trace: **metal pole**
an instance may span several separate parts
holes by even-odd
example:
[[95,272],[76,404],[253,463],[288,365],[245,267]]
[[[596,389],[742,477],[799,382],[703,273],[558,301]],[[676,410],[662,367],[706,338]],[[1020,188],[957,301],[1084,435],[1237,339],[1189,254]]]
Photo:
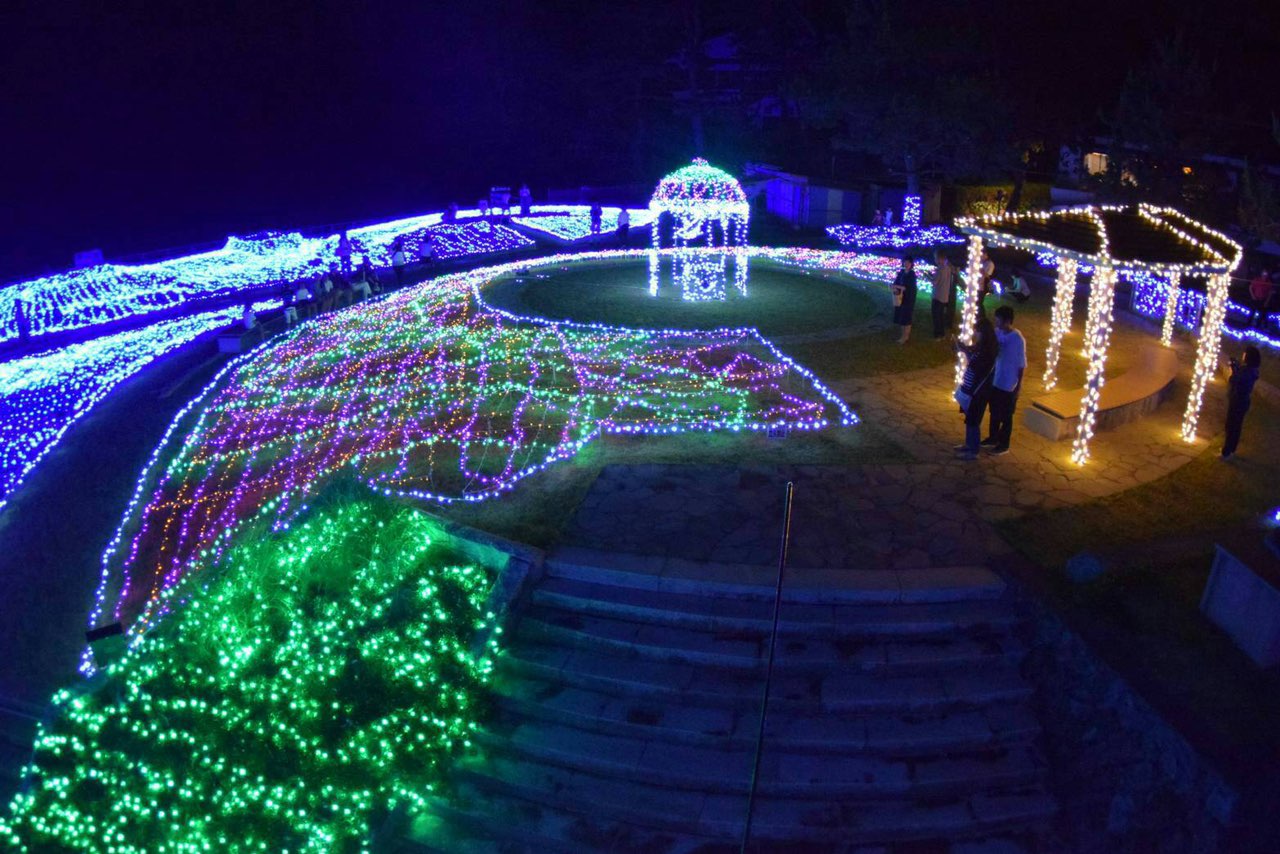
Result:
[[757,787],[773,668],[774,666],[784,569],[787,561],[794,492],[794,482],[789,481],[786,485],[783,520],[775,595],[773,606],[772,627],[769,644],[766,677],[762,694],[760,718],[747,805],[746,817],[740,851],[745,854],[751,833],[754,801]]

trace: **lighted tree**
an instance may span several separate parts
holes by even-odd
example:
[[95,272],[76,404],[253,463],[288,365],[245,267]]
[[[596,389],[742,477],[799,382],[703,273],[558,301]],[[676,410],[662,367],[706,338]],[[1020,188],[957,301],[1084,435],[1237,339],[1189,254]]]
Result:
[[56,696],[58,717],[39,733],[27,792],[16,797],[0,832],[11,847],[28,851],[350,851],[367,849],[371,819],[396,805],[421,806],[452,758],[470,744],[494,645],[477,656],[472,643],[487,624],[483,604],[489,584],[484,570],[450,560],[433,542],[429,517],[385,500],[340,501],[312,511],[283,533],[247,535],[220,563],[206,587],[180,586],[169,597],[172,614],[92,683]]

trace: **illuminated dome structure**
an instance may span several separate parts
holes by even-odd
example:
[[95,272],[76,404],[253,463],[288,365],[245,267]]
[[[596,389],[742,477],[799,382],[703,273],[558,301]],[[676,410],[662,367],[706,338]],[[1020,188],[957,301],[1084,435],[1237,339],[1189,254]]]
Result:
[[701,158],[695,158],[690,165],[675,170],[660,181],[649,203],[649,210],[655,221],[650,259],[650,293],[657,296],[663,245],[663,230],[657,222],[663,214],[670,214],[673,278],[680,285],[683,299],[696,301],[726,298],[727,264],[732,257],[734,267],[734,286],[745,296],[748,262],[746,250],[750,208],[744,190],[736,178]]

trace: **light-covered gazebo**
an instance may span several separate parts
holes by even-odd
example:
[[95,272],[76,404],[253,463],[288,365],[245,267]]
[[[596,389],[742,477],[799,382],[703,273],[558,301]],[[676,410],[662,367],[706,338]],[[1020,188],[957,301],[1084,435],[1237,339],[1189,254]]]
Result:
[[[1194,441],[1205,388],[1217,366],[1231,271],[1239,264],[1243,249],[1224,235],[1175,210],[1142,203],[1135,206],[1088,206],[1059,210],[960,218],[954,226],[968,237],[965,304],[962,311],[961,341],[971,343],[975,327],[981,282],[982,253],[990,245],[1055,256],[1057,277],[1043,381],[1046,389],[1054,388],[1063,337],[1070,327],[1078,272],[1092,267],[1083,345],[1088,364],[1072,458],[1079,465],[1087,461],[1103,384],[1105,362],[1110,341],[1116,280],[1121,272],[1143,273],[1167,279],[1169,285],[1162,340],[1167,347],[1171,344],[1180,285],[1189,276],[1207,277],[1207,291],[1193,374],[1181,430],[1183,440]],[[963,376],[965,356],[959,355],[957,377]]]
[[659,220],[664,213],[672,217],[673,278],[681,285],[683,298],[693,300],[724,298],[728,259],[733,258],[735,287],[745,295],[748,268],[747,237],[750,209],[745,192],[736,178],[701,158],[695,158],[690,165],[675,170],[660,181],[649,203],[649,210],[654,220],[650,258],[650,293],[657,294],[662,254],[662,231]]

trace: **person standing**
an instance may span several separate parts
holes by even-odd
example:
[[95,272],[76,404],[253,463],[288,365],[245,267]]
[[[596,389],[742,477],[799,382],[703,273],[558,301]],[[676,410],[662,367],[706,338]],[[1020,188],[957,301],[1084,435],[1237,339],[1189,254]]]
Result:
[[1255,311],[1255,322],[1258,327],[1265,329],[1266,325],[1266,311],[1271,293],[1272,286],[1266,269],[1264,268],[1250,281],[1249,292]]
[[1243,361],[1234,358],[1230,360],[1231,373],[1228,383],[1228,409],[1226,419],[1226,433],[1221,454],[1222,460],[1229,460],[1235,453],[1241,437],[1243,421],[1250,406],[1252,390],[1260,375],[1260,351],[1256,346],[1250,345],[1244,349]]
[[909,340],[918,288],[916,276],[914,269],[914,259],[908,255],[902,259],[902,266],[891,287],[894,304],[893,323],[900,327],[900,336],[897,342],[901,346]]
[[965,442],[955,447],[956,452],[965,460],[976,459],[980,446],[979,440],[982,421],[990,399],[994,368],[998,347],[994,328],[983,307],[979,303],[971,345],[955,342],[954,347],[967,355],[966,371],[956,397],[965,416]]
[[392,256],[392,264],[397,288],[402,287],[404,282],[404,274],[407,261],[403,242],[399,237],[391,244]]
[[979,293],[979,299],[980,301],[988,295],[992,293],[992,281],[994,276],[995,268],[995,264],[984,249],[981,255],[981,283]]
[[617,235],[620,245],[624,247],[628,245],[630,221],[629,212],[624,206],[619,212],[617,222]]
[[872,221],[872,226],[881,226],[884,224],[883,213],[878,209],[876,209]]
[[522,184],[519,191],[519,199],[521,214],[523,216],[529,216],[531,212],[532,196],[530,189],[527,184]]
[[893,212],[892,208],[885,209],[883,223],[885,227],[891,227],[893,222]]
[[349,275],[351,271],[352,243],[345,229],[341,233],[337,243],[336,254],[340,262],[342,272]]
[[990,407],[989,435],[981,444],[989,447],[993,454],[1002,455],[1009,451],[1014,414],[1027,362],[1025,340],[1020,331],[1014,328],[1014,309],[1004,304],[995,310],[995,324],[998,349],[992,380]]
[[600,234],[602,229],[603,211],[602,207],[598,202],[591,205],[589,213],[591,234],[596,235]]
[[955,295],[955,270],[944,252],[938,249],[935,253],[935,269],[932,279],[931,289],[932,293],[931,308],[934,340],[943,338],[950,326],[948,318],[954,315],[949,306]]

